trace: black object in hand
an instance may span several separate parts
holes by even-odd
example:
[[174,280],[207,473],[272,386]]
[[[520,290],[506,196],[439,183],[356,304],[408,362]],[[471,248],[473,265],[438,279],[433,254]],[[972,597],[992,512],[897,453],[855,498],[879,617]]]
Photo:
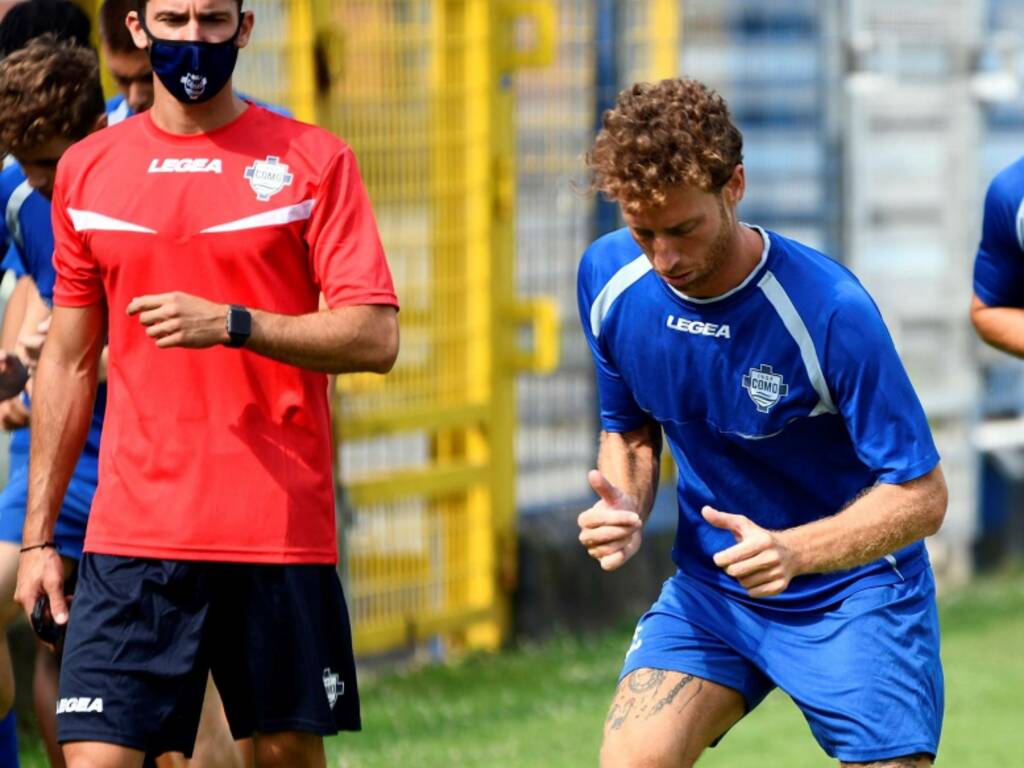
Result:
[[57,624],[53,619],[48,596],[44,595],[38,598],[35,604],[30,618],[32,627],[38,637],[43,641],[52,645],[60,652],[67,624]]
[[29,376],[27,369],[20,359],[12,354],[7,354],[6,359],[0,362],[0,401],[9,399],[21,393],[27,383]]

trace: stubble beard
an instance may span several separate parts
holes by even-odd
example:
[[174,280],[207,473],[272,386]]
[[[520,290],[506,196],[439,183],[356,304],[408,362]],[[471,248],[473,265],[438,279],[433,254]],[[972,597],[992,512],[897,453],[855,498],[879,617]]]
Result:
[[720,225],[718,233],[708,248],[704,268],[699,276],[695,277],[685,289],[687,294],[696,295],[708,285],[713,283],[723,270],[735,238],[733,223],[728,215],[723,201],[719,198]]

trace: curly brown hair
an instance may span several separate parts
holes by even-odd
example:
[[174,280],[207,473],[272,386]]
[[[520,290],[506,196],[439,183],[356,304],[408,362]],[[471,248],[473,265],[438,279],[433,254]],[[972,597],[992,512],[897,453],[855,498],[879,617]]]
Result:
[[58,136],[78,141],[92,131],[98,118],[106,111],[100,82],[97,57],[92,50],[56,40],[51,34],[31,40],[24,48],[10,54],[0,62],[0,153],[14,153],[34,149]]
[[681,185],[716,193],[727,183],[737,165],[742,164],[742,135],[732,121],[725,101],[719,94],[698,81],[686,77],[651,83],[637,83],[619,93],[615,106],[603,114],[603,126],[586,158],[592,173],[592,188],[619,203],[628,213],[643,205],[664,205],[667,190]]

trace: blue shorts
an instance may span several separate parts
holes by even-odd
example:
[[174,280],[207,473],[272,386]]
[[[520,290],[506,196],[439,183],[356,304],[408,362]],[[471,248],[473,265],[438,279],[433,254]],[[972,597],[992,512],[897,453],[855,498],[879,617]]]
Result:
[[934,583],[930,568],[902,583],[864,588],[822,611],[800,612],[732,598],[680,572],[666,581],[659,599],[639,622],[619,679],[642,667],[688,673],[740,691],[750,712],[776,685],[789,694],[802,711],[818,743],[833,758],[847,762],[867,762],[920,753],[936,755],[943,717],[944,695]]
[[167,561],[86,553],[82,558],[63,651],[57,712],[59,742],[98,741],[126,746],[152,754],[174,751],[192,755],[208,675],[211,671],[235,739],[262,733],[298,731],[324,735],[360,728],[359,702],[347,609],[335,568],[330,565],[276,565]]
[[[97,484],[98,463],[96,458],[87,456],[79,460],[66,493],[54,530],[54,538],[60,555],[80,560],[88,517]],[[28,497],[29,468],[27,458],[15,462],[15,453],[12,451],[12,466],[7,485],[0,492],[0,540],[21,544]]]

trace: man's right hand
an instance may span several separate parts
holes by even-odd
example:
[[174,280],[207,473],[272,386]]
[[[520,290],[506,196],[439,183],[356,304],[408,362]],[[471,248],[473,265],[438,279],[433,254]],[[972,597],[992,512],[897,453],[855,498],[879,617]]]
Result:
[[15,599],[23,608],[27,616],[31,616],[38,598],[44,595],[48,596],[54,622],[60,626],[68,621],[68,608],[63,588],[64,582],[64,569],[60,555],[54,547],[50,547],[34,549],[21,553],[19,559]]
[[604,570],[609,571],[616,570],[634,555],[641,545],[643,521],[638,513],[636,501],[616,487],[597,470],[591,470],[588,474],[588,482],[600,498],[598,502],[578,516],[578,523],[581,530],[579,539],[591,557],[597,559]]

